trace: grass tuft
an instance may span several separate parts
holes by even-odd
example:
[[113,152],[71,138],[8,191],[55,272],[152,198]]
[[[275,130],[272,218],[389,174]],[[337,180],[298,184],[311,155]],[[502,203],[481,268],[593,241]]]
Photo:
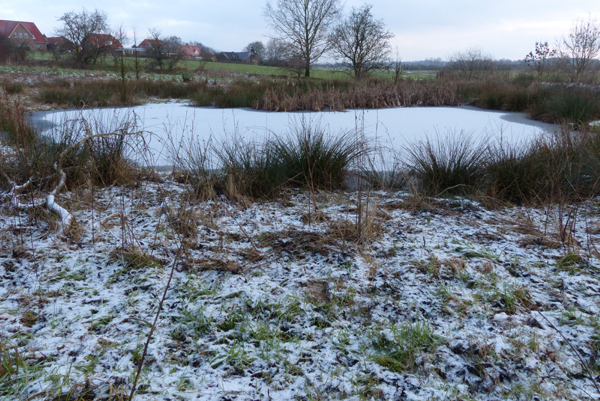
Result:
[[441,342],[441,338],[435,335],[432,327],[424,322],[417,322],[413,324],[405,324],[400,326],[392,325],[390,333],[378,332],[374,335],[373,344],[375,350],[374,361],[380,365],[394,372],[410,371],[415,368],[416,358],[423,353],[433,351]]
[[449,133],[444,137],[438,135],[434,140],[428,139],[406,149],[409,157],[407,165],[411,175],[416,178],[421,189],[426,195],[439,196],[443,194],[452,195],[462,195],[475,193],[481,187],[484,176],[484,142],[477,144],[471,135],[461,132],[459,134]]

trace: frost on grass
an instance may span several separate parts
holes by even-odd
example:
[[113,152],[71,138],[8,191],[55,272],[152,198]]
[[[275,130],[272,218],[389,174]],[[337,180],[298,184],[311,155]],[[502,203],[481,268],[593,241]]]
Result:
[[136,399],[252,400],[257,399],[533,399],[593,399],[599,396],[592,379],[600,375],[599,266],[597,244],[600,237],[597,203],[584,203],[566,241],[555,209],[510,208],[491,211],[468,200],[431,200],[421,204],[405,193],[370,193],[370,210],[358,220],[358,193],[323,193],[315,197],[294,190],[282,201],[254,203],[243,208],[224,199],[197,203],[188,189],[167,179],[162,183],[142,183],[138,186],[95,189],[95,202],[87,202],[85,193],[67,193],[60,196],[80,225],[77,237],[60,239],[48,234],[49,224],[4,204],[0,218],[0,399],[67,399],[72,396],[106,399],[111,395],[127,394],[178,247],[184,247],[142,370]]

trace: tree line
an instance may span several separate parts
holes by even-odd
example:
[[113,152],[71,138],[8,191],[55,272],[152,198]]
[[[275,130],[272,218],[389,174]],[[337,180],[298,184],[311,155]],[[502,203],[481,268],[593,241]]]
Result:
[[[294,70],[300,76],[310,77],[313,66],[326,55],[347,67],[351,75],[358,79],[366,78],[376,71],[393,70],[397,79],[404,67],[397,52],[393,54],[390,42],[394,36],[383,21],[375,18],[370,4],[354,7],[345,15],[341,0],[267,0],[262,13],[273,33],[266,45],[259,41],[250,42],[244,50],[253,53],[257,62],[267,65],[286,67]],[[534,48],[521,62],[530,66],[541,78],[550,72],[559,71],[564,73],[573,81],[581,81],[596,73],[600,66],[597,58],[600,54],[600,23],[590,16],[585,20],[576,21],[568,34],[558,40],[554,46],[550,46],[547,41],[537,41]],[[124,56],[115,52],[113,47],[97,39],[99,35],[111,35],[122,44],[131,42],[122,26],[116,29],[109,28],[107,13],[97,10],[90,12],[83,8],[82,12],[69,11],[57,19],[62,23],[55,33],[65,40],[53,49],[57,60],[61,52],[69,52],[75,65],[82,66],[96,63],[101,55],[112,54],[117,59]],[[513,68],[514,63],[506,60],[495,60],[478,47],[452,54],[444,63],[439,59],[425,61],[424,65],[429,65],[446,73],[469,79],[479,78],[493,71]],[[176,36],[163,36],[159,30],[151,29],[147,37],[149,45],[145,49],[150,62],[145,63],[147,68],[162,71],[171,70],[182,57],[182,40]],[[23,60],[25,54],[21,49],[11,48],[9,41],[0,41],[0,59],[11,51]],[[213,58],[217,51],[198,42],[194,42],[202,51],[202,58]],[[134,28],[133,47],[139,46],[137,33]],[[136,61],[136,73],[138,51],[133,51]]]
[[[260,41],[251,42],[245,50],[253,53],[257,59],[264,64],[282,66],[294,69],[308,78],[313,65],[326,54],[351,65],[353,75],[358,78],[366,77],[374,71],[389,66],[391,53],[390,40],[393,36],[382,20],[375,19],[372,13],[372,5],[367,4],[351,10],[348,15],[344,15],[341,0],[277,0],[273,2],[268,0],[264,9],[264,16],[274,33],[266,46]],[[88,11],[84,8],[81,12],[69,11],[57,19],[62,25],[54,32],[61,40],[51,46],[56,59],[67,53],[74,64],[83,67],[96,63],[103,55],[112,54],[117,59],[123,55],[116,52],[113,45],[97,39],[109,35],[123,45],[131,40],[122,26],[115,29],[110,28],[107,14],[101,10]],[[147,66],[161,71],[171,69],[182,56],[181,51],[182,40],[175,36],[165,37],[156,29],[150,29],[146,56],[152,60]],[[195,42],[203,51],[203,57],[215,55],[216,50]],[[134,29],[133,46],[139,46],[137,33]]]

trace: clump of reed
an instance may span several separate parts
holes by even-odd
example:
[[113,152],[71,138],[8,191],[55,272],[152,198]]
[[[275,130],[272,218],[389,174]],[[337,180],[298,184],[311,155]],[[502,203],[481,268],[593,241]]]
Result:
[[514,204],[530,204],[575,201],[599,195],[600,189],[597,178],[600,174],[600,139],[597,134],[589,132],[580,133],[571,131],[566,127],[561,131],[541,136],[526,144],[508,144],[500,142],[473,141],[470,135],[449,135],[435,138],[407,147],[406,151],[405,168],[416,189],[422,194],[429,196],[450,196],[454,195],[483,196]]
[[2,82],[1,86],[2,88],[5,92],[6,93],[10,95],[19,94],[23,92],[25,87],[25,86],[22,82],[6,80]]
[[5,138],[11,144],[18,145],[20,140],[24,138],[31,138],[34,134],[32,127],[25,118],[25,112],[18,101],[10,101],[5,98],[0,100],[0,130],[5,134]]
[[592,121],[600,118],[600,93],[593,89],[580,86],[571,86],[571,87],[560,85],[561,86],[544,88],[543,93],[538,97],[528,110],[533,118],[558,124],[572,123],[576,127],[584,130],[588,123]]
[[37,95],[37,100],[43,103],[64,107],[99,107],[129,105],[123,104],[118,95],[119,91],[108,82],[104,82],[90,81],[92,82],[77,81],[72,84],[65,85],[62,80],[55,84],[52,82],[42,84]]
[[303,186],[308,184],[313,189],[338,189],[343,187],[348,166],[364,151],[361,142],[353,132],[342,132],[336,135],[327,135],[325,131],[319,127],[315,127],[303,122],[293,127],[287,135],[280,137],[274,137],[267,145],[275,156],[277,160],[278,168],[284,176],[286,184],[293,186]]
[[429,195],[438,196],[442,194],[457,194],[461,195],[473,193],[481,187],[484,176],[484,152],[485,142],[475,142],[472,136],[461,131],[459,134],[449,133],[444,136],[438,134],[434,139],[428,138],[424,141],[405,148],[408,156],[406,163],[409,174],[418,182],[421,191]]
[[577,128],[585,129],[588,123],[600,118],[600,93],[592,87],[581,85],[567,85],[560,83],[545,84],[529,79],[515,79],[511,81],[492,80],[472,82],[462,82],[458,84],[458,92],[461,98],[473,105],[483,108],[527,113],[534,119],[557,124],[573,124]]
[[330,134],[320,127],[305,123],[301,123],[284,135],[271,135],[261,142],[248,140],[237,134],[233,134],[223,142],[192,146],[186,146],[193,151],[175,154],[174,164],[183,171],[186,181],[194,185],[194,190],[204,198],[222,193],[232,199],[239,200],[250,198],[273,198],[280,194],[282,189],[288,187],[306,188],[312,191],[338,189],[344,187],[346,174],[364,147],[351,133]]
[[27,120],[23,109],[18,101],[10,101],[3,98],[0,102],[0,131],[2,142],[16,150],[11,154],[6,154],[2,152],[0,163],[0,181],[5,186],[9,185],[8,180],[24,182],[28,179],[29,175],[28,166],[28,157],[30,151],[37,141],[38,137],[36,132]]
[[285,181],[276,156],[269,143],[261,143],[244,139],[239,137],[233,137],[232,140],[221,143],[214,151],[220,164],[217,188],[230,198],[240,200],[247,198],[268,198],[276,196]]
[[66,175],[67,187],[72,188],[89,183],[100,185],[108,185],[128,183],[133,180],[138,168],[127,156],[127,147],[135,146],[138,134],[131,122],[118,122],[111,127],[92,121],[78,121],[64,122],[51,131],[42,135],[35,130],[26,118],[18,102],[1,101],[0,106],[0,129],[6,133],[4,139],[14,150],[10,158],[3,155],[0,176],[5,187],[12,185],[11,182],[23,183],[32,178],[33,187],[43,190],[51,189],[57,184],[59,177],[55,176],[56,169],[55,165],[59,162]]
[[[64,107],[93,107],[128,106],[140,103],[140,99],[155,97],[163,99],[190,99],[199,92],[206,90],[207,84],[193,80],[188,82],[183,82],[172,80],[158,80],[146,79],[123,81],[119,79],[101,80],[77,80],[69,81],[62,79],[42,82],[37,96],[37,100],[44,103]],[[121,96],[124,92],[128,96]]]
[[128,84],[132,94],[141,98],[148,97],[155,97],[165,99],[192,99],[198,92],[206,90],[208,84],[203,81],[190,80],[182,82],[181,81],[162,79],[155,80],[149,79],[142,79],[135,81],[129,81]]
[[398,153],[393,167],[388,167],[390,154],[386,153],[387,162],[381,165],[365,162],[373,157],[372,147],[356,133],[342,133],[334,136],[308,124],[301,124],[285,135],[272,135],[261,141],[250,141],[234,135],[222,143],[206,143],[174,164],[183,171],[199,196],[206,199],[222,194],[239,201],[250,198],[272,198],[280,195],[281,189],[291,187],[315,191],[340,189],[352,181],[348,178],[361,179],[357,188],[395,189],[408,188],[421,196],[445,197],[462,196],[491,199],[512,204],[536,204],[550,202],[578,201],[600,194],[597,178],[600,174],[600,139],[597,134],[572,132],[566,126],[562,131],[542,136],[528,143],[510,144],[484,139],[477,141],[472,134],[448,132],[408,146]]

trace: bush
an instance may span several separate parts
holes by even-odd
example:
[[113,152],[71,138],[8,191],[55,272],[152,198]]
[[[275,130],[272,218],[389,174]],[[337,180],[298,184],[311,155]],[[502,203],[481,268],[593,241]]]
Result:
[[[134,126],[126,122],[113,121],[106,125],[91,121],[72,121],[59,124],[55,129],[43,136],[39,135],[25,120],[22,112],[17,104],[0,103],[0,127],[7,132],[9,141],[16,149],[15,158],[9,162],[4,161],[1,167],[3,180],[7,175],[13,182],[24,183],[31,177],[35,186],[41,190],[53,189],[57,182],[54,165],[58,160],[60,154],[70,147],[75,146],[61,158],[60,164],[67,177],[67,187],[72,188],[90,182],[100,185],[108,185],[128,183],[132,181],[137,168],[126,156],[126,148],[136,142],[131,136],[123,136],[116,133],[133,133]],[[106,132],[107,135],[81,142],[85,135],[93,135]]]

